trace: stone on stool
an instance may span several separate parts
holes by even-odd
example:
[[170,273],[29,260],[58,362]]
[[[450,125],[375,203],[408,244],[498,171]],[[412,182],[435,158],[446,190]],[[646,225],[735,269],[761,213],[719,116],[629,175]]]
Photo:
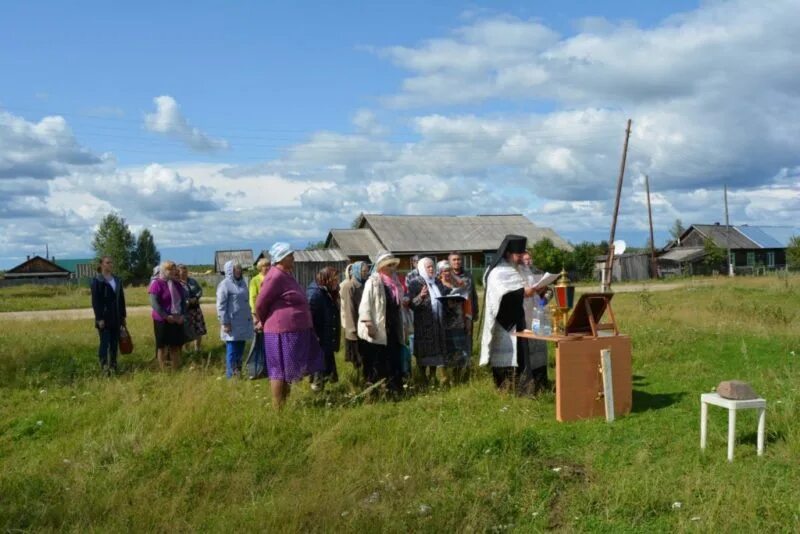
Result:
[[720,397],[733,400],[749,400],[758,398],[758,396],[752,388],[745,382],[737,380],[730,380],[726,381],[723,381],[717,386],[716,391]]

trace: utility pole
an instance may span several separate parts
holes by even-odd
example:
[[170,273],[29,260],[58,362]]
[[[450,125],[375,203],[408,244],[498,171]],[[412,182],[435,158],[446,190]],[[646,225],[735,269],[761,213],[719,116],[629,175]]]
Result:
[[724,196],[725,212],[726,234],[727,256],[728,272],[729,276],[734,277],[734,266],[731,257],[730,234],[729,212],[728,207],[727,184],[724,184]]
[[618,215],[626,161],[628,145],[631,127],[631,119],[628,119],[620,167],[616,192],[616,199],[611,228],[609,243],[609,252],[604,271],[605,275],[603,278],[603,292],[610,292],[613,272],[614,246],[615,232]]
[[647,203],[649,222],[651,253],[651,276],[654,280],[658,278],[657,261],[656,261],[654,237],[651,203],[649,183],[649,176],[645,174],[645,183],[646,187]]

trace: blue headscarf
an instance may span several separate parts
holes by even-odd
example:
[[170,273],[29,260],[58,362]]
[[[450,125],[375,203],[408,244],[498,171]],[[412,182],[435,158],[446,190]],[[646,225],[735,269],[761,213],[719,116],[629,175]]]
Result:
[[275,242],[271,247],[269,251],[271,262],[273,265],[278,263],[284,258],[294,252],[290,244],[285,242]]
[[351,276],[361,284],[365,283],[366,279],[362,277],[362,270],[364,265],[368,265],[365,263],[367,262],[359,261],[352,264],[351,271]]

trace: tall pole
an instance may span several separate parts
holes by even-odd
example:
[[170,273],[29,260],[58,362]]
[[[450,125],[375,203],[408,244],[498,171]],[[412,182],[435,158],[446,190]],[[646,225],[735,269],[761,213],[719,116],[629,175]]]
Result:
[[649,222],[651,253],[651,275],[653,279],[658,278],[657,264],[656,260],[654,238],[653,224],[650,193],[649,182],[649,176],[645,174],[645,180],[647,199],[647,203]]
[[731,258],[730,237],[730,229],[729,216],[728,203],[727,188],[727,184],[724,184],[724,195],[725,213],[726,235],[727,254],[727,258],[728,272],[729,276],[734,276],[734,268],[733,263]]
[[606,274],[604,278],[603,291],[606,292],[610,291],[613,272],[614,244],[616,226],[618,215],[626,161],[628,145],[631,127],[631,119],[628,119],[620,167],[616,192],[616,197],[609,242],[609,252],[605,267]]

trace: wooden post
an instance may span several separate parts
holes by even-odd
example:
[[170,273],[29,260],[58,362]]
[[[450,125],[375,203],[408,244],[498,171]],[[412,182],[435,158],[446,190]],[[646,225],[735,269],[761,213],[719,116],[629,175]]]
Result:
[[657,261],[656,261],[653,225],[651,204],[649,182],[649,176],[645,174],[645,180],[647,199],[647,203],[649,223],[651,250],[651,276],[654,280],[658,278]]
[[603,382],[603,392],[606,418],[607,422],[613,422],[615,417],[614,408],[613,383],[612,372],[611,352],[609,349],[601,350],[601,371]]
[[618,215],[626,161],[628,145],[631,127],[631,119],[628,119],[619,174],[616,192],[616,196],[615,207],[613,215],[609,243],[609,252],[605,267],[606,273],[604,291],[610,291],[612,281],[613,271],[614,248],[613,245]]
[[728,208],[727,183],[724,186],[724,197],[725,211],[726,231],[727,256],[728,276],[734,276],[734,266],[731,258],[730,235],[729,213]]

